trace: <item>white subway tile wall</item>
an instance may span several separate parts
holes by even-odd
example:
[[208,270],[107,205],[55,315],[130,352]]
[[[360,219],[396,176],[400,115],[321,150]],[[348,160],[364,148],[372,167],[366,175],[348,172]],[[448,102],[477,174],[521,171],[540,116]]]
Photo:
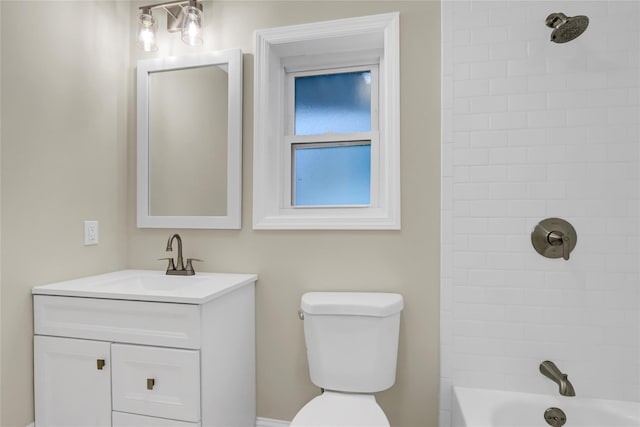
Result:
[[[538,373],[538,364],[551,358],[570,378],[578,395],[627,400],[640,400],[640,87],[640,1],[494,1],[444,0],[442,6],[442,46],[443,86],[441,341],[441,376],[440,427],[451,425],[451,385],[557,394],[557,386]],[[578,232],[578,243],[569,261],[538,256],[530,242],[530,231],[545,217],[561,217],[571,222]],[[544,19],[552,12],[590,16],[590,26],[582,36],[565,44],[553,44]]]

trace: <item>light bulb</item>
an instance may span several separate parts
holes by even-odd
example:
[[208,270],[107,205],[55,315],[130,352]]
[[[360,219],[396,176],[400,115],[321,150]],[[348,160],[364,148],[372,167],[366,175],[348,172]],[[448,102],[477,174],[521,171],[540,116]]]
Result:
[[188,5],[184,7],[183,11],[184,15],[184,21],[182,31],[182,40],[187,44],[193,46],[201,45],[203,43],[202,30],[201,26],[202,12],[195,6]]

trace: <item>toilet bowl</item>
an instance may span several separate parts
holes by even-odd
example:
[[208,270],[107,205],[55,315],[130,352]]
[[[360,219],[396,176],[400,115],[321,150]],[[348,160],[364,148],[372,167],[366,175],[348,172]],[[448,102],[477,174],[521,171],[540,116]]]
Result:
[[291,423],[291,427],[390,427],[389,422],[381,407],[377,403],[373,393],[388,389],[395,383],[400,317],[404,304],[402,295],[389,293],[345,292],[312,292],[303,295],[301,302],[301,317],[304,321],[304,331],[310,377],[313,384],[322,388],[324,392],[307,403],[296,415]]
[[358,394],[327,391],[308,402],[297,414],[291,422],[290,427],[389,427],[389,421],[372,394]]

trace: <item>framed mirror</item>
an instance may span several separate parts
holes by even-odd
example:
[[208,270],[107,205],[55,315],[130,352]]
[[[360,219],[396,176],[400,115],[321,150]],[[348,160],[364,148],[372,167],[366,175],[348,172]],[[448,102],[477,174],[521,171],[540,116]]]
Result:
[[137,115],[138,119],[137,162],[137,227],[142,228],[184,228],[241,229],[242,107],[242,53],[240,48],[182,56],[137,61]]

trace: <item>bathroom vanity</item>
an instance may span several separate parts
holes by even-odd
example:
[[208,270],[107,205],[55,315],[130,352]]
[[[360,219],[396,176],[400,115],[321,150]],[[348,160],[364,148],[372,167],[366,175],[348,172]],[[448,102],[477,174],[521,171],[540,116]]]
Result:
[[255,426],[255,307],[254,298],[256,275],[240,274],[199,273],[189,277],[167,276],[158,271],[126,270],[97,276],[40,286],[33,288],[34,318],[34,362],[35,422],[38,427],[67,425],[137,427]]

